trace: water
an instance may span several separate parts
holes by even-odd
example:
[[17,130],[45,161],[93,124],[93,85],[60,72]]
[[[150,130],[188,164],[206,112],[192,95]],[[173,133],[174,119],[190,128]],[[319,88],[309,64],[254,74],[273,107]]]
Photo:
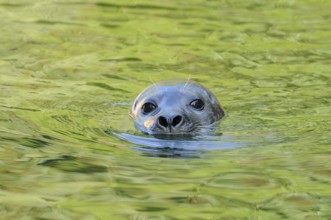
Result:
[[[174,1],[130,0],[116,1],[74,1],[46,0],[9,1],[1,0],[0,8],[0,219],[186,219],[331,219],[331,146],[330,139],[331,29],[331,1],[218,1],[206,0]],[[165,79],[190,77],[208,87],[219,98],[228,116],[221,122],[220,129],[223,135],[197,149],[151,148],[149,139],[135,130],[128,114],[131,102],[140,91],[154,81]],[[117,136],[108,131],[115,131]]]

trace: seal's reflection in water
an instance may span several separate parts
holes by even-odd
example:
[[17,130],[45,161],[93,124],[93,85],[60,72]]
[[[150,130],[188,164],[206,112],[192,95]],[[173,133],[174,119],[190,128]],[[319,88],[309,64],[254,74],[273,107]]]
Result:
[[110,133],[121,139],[129,142],[136,145],[132,148],[141,152],[143,156],[156,157],[179,158],[200,158],[208,150],[212,150],[231,149],[241,147],[245,145],[242,143],[235,142],[215,140],[220,137],[196,137],[180,137],[169,139],[161,139],[160,136],[156,137],[145,137],[124,133],[117,133],[110,131],[106,133]]
[[162,148],[144,147],[134,146],[133,149],[139,151],[140,151],[142,156],[151,157],[170,158],[200,158],[201,155],[205,153],[203,151],[193,150],[189,150],[181,149],[166,147]]

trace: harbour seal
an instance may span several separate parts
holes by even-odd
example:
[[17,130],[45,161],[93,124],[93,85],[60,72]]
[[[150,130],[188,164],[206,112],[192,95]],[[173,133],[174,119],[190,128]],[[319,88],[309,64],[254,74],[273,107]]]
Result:
[[187,80],[177,79],[175,80],[168,80],[155,83],[143,90],[136,98],[131,108],[130,115],[133,119],[136,128],[144,133],[152,135],[188,135],[201,132],[219,120],[224,116],[224,111],[214,95],[207,89],[200,84],[192,80]]

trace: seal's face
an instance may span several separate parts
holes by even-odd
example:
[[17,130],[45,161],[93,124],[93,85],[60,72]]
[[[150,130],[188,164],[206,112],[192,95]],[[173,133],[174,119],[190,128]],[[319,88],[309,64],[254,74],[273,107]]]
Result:
[[224,112],[220,106],[216,98],[209,91],[199,84],[191,80],[187,81],[179,80],[163,81],[149,87],[139,94],[133,104],[130,114],[134,120],[136,128],[144,133],[153,134],[189,134],[197,132],[219,120],[224,116]]

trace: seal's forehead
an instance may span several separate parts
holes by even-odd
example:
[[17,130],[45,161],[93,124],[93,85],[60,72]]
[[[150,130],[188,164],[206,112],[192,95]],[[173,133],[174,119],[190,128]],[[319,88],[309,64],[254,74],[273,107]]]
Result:
[[176,95],[184,94],[189,95],[187,94],[192,94],[192,96],[206,96],[208,92],[203,87],[196,84],[186,83],[179,83],[181,84],[168,85],[156,84],[151,86],[146,89],[140,94],[139,94],[137,99],[141,100],[147,97],[163,95],[171,96],[175,98],[176,98]]
[[204,89],[204,87],[200,84],[193,80],[189,79],[173,79],[169,80],[166,80],[155,83],[149,87],[168,86],[172,86],[176,87],[176,86],[184,88],[184,89],[187,88],[191,87],[200,88]]

